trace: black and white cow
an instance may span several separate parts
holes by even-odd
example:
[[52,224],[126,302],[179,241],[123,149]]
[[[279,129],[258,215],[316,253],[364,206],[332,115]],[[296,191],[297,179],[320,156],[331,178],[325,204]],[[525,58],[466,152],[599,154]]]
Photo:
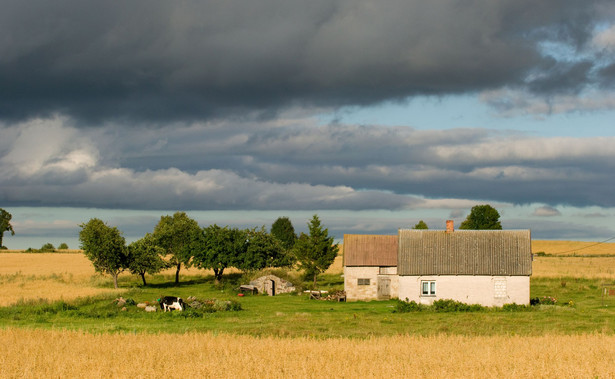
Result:
[[165,296],[160,299],[158,299],[161,309],[166,312],[166,311],[170,311],[174,310],[183,311],[185,306],[183,300],[179,297],[167,296]]

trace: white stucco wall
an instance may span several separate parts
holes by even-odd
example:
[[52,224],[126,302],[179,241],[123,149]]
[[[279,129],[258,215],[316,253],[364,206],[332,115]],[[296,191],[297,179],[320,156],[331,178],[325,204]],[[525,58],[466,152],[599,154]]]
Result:
[[[386,278],[390,279],[390,298],[398,298],[399,278],[397,275],[379,275],[380,269],[379,267],[364,267],[344,267],[344,285],[347,301],[368,300],[378,300],[378,278]],[[370,285],[358,285],[358,279],[370,279]],[[396,267],[392,267],[386,272],[396,274]]]
[[[425,304],[431,304],[434,300],[445,299],[451,299],[470,304],[479,304],[485,306],[500,306],[511,303],[524,304],[529,304],[530,292],[530,276],[399,276],[399,299]],[[436,296],[421,296],[421,281],[436,281]]]

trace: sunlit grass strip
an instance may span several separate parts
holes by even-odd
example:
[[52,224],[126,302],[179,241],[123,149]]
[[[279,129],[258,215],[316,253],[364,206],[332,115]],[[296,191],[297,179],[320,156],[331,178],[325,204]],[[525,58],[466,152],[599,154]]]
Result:
[[5,279],[8,277],[0,277],[2,291],[0,291],[0,305],[7,306],[26,300],[37,300],[51,302],[59,300],[63,300],[67,301],[76,299],[101,295],[106,294],[120,294],[126,290],[124,289],[115,290],[111,288],[101,288],[84,285],[80,283],[72,283],[50,278],[42,279],[33,279],[22,276],[12,276],[9,281]]
[[409,377],[615,377],[615,336],[595,335],[522,337],[516,336],[472,337],[439,335],[430,337],[407,336],[385,337],[357,340],[337,338],[322,340],[303,338],[286,339],[271,337],[234,336],[190,333],[181,335],[111,334],[95,335],[81,332],[5,329],[0,331],[0,362],[3,377],[189,377],[257,378]]

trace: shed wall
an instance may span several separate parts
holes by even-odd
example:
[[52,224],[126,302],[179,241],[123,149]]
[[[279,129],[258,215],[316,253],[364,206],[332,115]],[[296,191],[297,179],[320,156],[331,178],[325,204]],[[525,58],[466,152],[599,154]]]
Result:
[[[397,298],[399,291],[399,275],[379,275],[380,269],[379,267],[350,267],[346,266],[344,269],[344,285],[347,301],[365,300],[366,301],[378,299],[378,278],[386,278],[390,280],[390,298]],[[370,279],[370,285],[358,285],[358,279]]]

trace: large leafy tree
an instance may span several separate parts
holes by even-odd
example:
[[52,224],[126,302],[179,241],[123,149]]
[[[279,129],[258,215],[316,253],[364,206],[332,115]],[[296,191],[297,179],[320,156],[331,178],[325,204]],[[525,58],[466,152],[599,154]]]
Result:
[[499,220],[500,216],[497,210],[490,205],[486,204],[487,205],[477,205],[472,208],[470,213],[464,221],[460,224],[460,229],[473,230],[499,230],[503,229]]
[[204,228],[198,233],[194,235],[192,243],[190,247],[193,254],[193,262],[196,267],[214,270],[215,281],[220,281],[226,268],[236,266],[239,258],[244,255],[247,247],[247,236],[245,231],[236,228],[222,227],[215,224]]
[[167,215],[162,217],[154,229],[153,234],[157,245],[163,248],[170,264],[176,268],[175,285],[179,284],[179,275],[182,265],[189,267],[192,255],[190,247],[191,243],[194,238],[200,231],[200,227],[196,221],[187,216],[185,212],[176,212],[171,216]]
[[246,231],[247,241],[247,245],[243,256],[239,257],[236,267],[244,271],[258,270],[270,267],[290,267],[294,262],[293,257],[283,248],[279,239],[267,232],[264,226],[260,228],[250,229]]
[[131,243],[128,247],[128,253],[129,261],[128,268],[130,272],[141,277],[145,287],[147,285],[146,281],[145,274],[155,274],[170,266],[162,257],[165,253],[164,249],[156,245],[156,239],[149,233],[142,238]]
[[110,227],[101,220],[96,218],[92,218],[86,223],[80,225],[79,239],[81,243],[81,248],[86,256],[93,264],[96,271],[104,274],[108,274],[112,275],[115,288],[118,288],[118,276],[122,271],[128,267],[128,258],[125,240],[120,231],[115,227]]
[[328,235],[328,229],[323,229],[321,222],[316,214],[308,223],[309,235],[302,232],[295,244],[294,250],[297,260],[300,264],[300,268],[304,270],[305,276],[313,279],[313,287],[316,287],[317,276],[328,268],[334,261],[338,252],[338,246],[333,244],[334,237]]
[[280,217],[272,224],[271,228],[270,233],[281,242],[283,248],[287,250],[292,249],[297,239],[297,237],[292,223],[288,217]]
[[3,245],[2,242],[3,240],[4,232],[10,231],[12,236],[13,235],[15,234],[14,230],[10,222],[12,218],[12,215],[4,209],[0,208],[0,247],[4,246]]

